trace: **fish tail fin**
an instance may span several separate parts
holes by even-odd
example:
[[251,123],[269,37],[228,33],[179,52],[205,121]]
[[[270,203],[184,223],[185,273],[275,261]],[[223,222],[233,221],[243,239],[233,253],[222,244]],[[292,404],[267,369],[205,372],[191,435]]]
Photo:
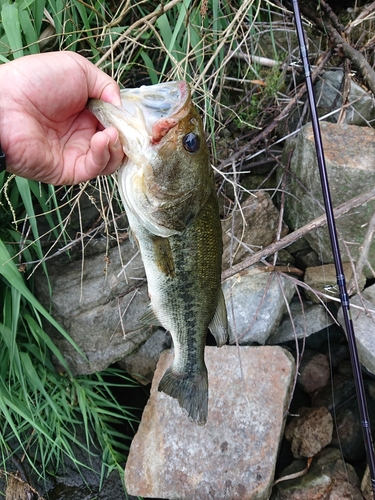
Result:
[[203,426],[207,422],[208,406],[208,381],[207,370],[204,365],[200,373],[183,375],[179,372],[173,371],[173,365],[167,369],[159,384],[158,390],[165,393],[178,400],[181,407],[185,409],[188,413],[189,420]]

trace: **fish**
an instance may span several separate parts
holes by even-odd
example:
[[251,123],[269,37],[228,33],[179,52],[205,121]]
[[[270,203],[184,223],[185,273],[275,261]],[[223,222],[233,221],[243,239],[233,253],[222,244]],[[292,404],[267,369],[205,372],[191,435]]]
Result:
[[88,108],[104,127],[113,126],[117,128],[126,159],[117,171],[119,192],[126,211],[132,238],[138,245],[146,272],[150,305],[142,320],[145,324],[160,325],[171,333],[174,347],[174,360],[159,382],[158,390],[176,399],[191,421],[201,425],[206,424],[208,412],[208,377],[204,357],[207,332],[211,331],[219,347],[225,344],[228,337],[227,313],[221,285],[222,235],[215,183],[201,117],[192,102],[190,86],[184,81],[173,81],[121,91],[122,106],[118,107],[100,100],[89,100]]

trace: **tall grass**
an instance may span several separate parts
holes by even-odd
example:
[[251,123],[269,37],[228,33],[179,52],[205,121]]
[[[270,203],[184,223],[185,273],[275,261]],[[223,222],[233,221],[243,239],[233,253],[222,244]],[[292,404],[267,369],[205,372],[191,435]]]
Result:
[[[81,448],[87,455],[87,465],[93,453],[102,456],[101,480],[115,467],[121,472],[129,444],[127,435],[119,433],[117,423],[129,427],[135,419],[130,410],[117,402],[112,393],[111,384],[107,381],[109,376],[116,376],[120,387],[136,386],[120,370],[111,369],[89,376],[73,377],[63,357],[43,328],[46,320],[74,344],[67,334],[35,297],[32,290],[32,267],[26,263],[37,260],[43,261],[43,251],[39,233],[35,208],[45,212],[44,217],[51,226],[51,232],[59,237],[55,218],[51,213],[51,187],[1,173],[0,178],[0,295],[0,432],[0,459],[4,470],[11,456],[23,457],[43,480],[47,470],[53,474],[68,456],[78,467],[84,466],[77,457],[77,449]],[[64,369],[64,373],[58,373],[51,362],[54,355]],[[77,436],[79,429],[83,429],[83,438]]]
[[[246,112],[248,101],[242,102],[237,95],[256,95],[259,109],[269,95],[263,93],[269,71],[250,59],[255,54],[269,56],[269,49],[261,45],[266,24],[279,13],[269,1],[251,0],[233,2],[174,0],[167,2],[148,1],[58,0],[0,0],[0,62],[5,62],[24,56],[50,50],[71,50],[79,52],[112,76],[123,86],[134,86],[173,79],[185,79],[191,83],[196,102],[203,114],[207,133],[214,151],[222,130],[236,120],[244,121],[250,129],[254,126]],[[76,443],[90,453],[92,442],[96,442],[103,457],[103,475],[114,467],[120,468],[126,453],[125,436],[114,430],[113,423],[126,420],[132,422],[132,415],[113,398],[110,387],[102,374],[76,378],[72,376],[63,358],[44,330],[44,321],[50,322],[63,336],[69,336],[34,297],[32,285],[34,262],[44,265],[46,247],[40,242],[49,238],[56,243],[48,250],[50,256],[69,241],[67,229],[72,212],[79,206],[79,196],[68,190],[64,202],[72,205],[68,215],[62,213],[54,188],[1,173],[0,179],[0,412],[4,418],[0,420],[0,441],[3,465],[11,454],[21,450],[32,466],[36,460],[41,461],[44,470],[56,468],[67,454],[80,467],[71,443]],[[112,202],[113,185],[98,179],[96,188],[102,191],[103,203]],[[272,58],[276,61],[290,57],[278,45],[271,32]],[[56,373],[52,362],[53,355],[66,370],[65,374]],[[84,427],[85,440],[78,442],[75,432],[78,425]],[[273,98],[279,93],[279,85],[274,83]],[[41,222],[49,227],[46,235],[41,231]],[[120,382],[125,386],[131,384],[123,375]]]

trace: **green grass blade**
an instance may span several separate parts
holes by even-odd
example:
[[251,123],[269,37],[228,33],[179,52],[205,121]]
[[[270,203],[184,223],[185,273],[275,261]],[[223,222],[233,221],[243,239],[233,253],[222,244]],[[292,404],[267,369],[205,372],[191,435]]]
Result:
[[158,74],[156,70],[155,69],[153,62],[149,56],[145,51],[141,51],[141,53],[140,54],[147,68],[150,79],[152,84],[157,84],[159,80]]
[[21,28],[19,18],[19,12],[18,7],[16,3],[4,3],[2,7],[1,14],[2,24],[5,32],[8,39],[9,45],[13,53],[13,57],[16,58],[20,57],[24,55],[22,37],[21,32]]
[[[29,290],[24,282],[20,273],[12,260],[12,258],[3,242],[0,239],[0,273],[11,285],[13,287],[21,293],[21,294],[31,305],[34,308],[72,344],[83,357],[84,355],[78,346],[69,336],[65,331],[44,308]],[[66,370],[69,370],[65,361],[60,352],[54,347],[54,352]]]
[[28,45],[28,49],[31,54],[35,54],[39,53],[38,37],[34,27],[32,23],[28,12],[24,10],[19,10],[19,18],[23,33],[25,37],[26,41]]

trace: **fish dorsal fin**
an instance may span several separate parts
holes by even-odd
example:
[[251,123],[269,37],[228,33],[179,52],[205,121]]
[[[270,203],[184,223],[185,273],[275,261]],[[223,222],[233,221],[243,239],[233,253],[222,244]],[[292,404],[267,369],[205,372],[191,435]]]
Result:
[[209,328],[216,341],[218,348],[225,344],[228,338],[228,325],[227,314],[224,296],[220,286],[218,304],[213,318],[210,323]]

